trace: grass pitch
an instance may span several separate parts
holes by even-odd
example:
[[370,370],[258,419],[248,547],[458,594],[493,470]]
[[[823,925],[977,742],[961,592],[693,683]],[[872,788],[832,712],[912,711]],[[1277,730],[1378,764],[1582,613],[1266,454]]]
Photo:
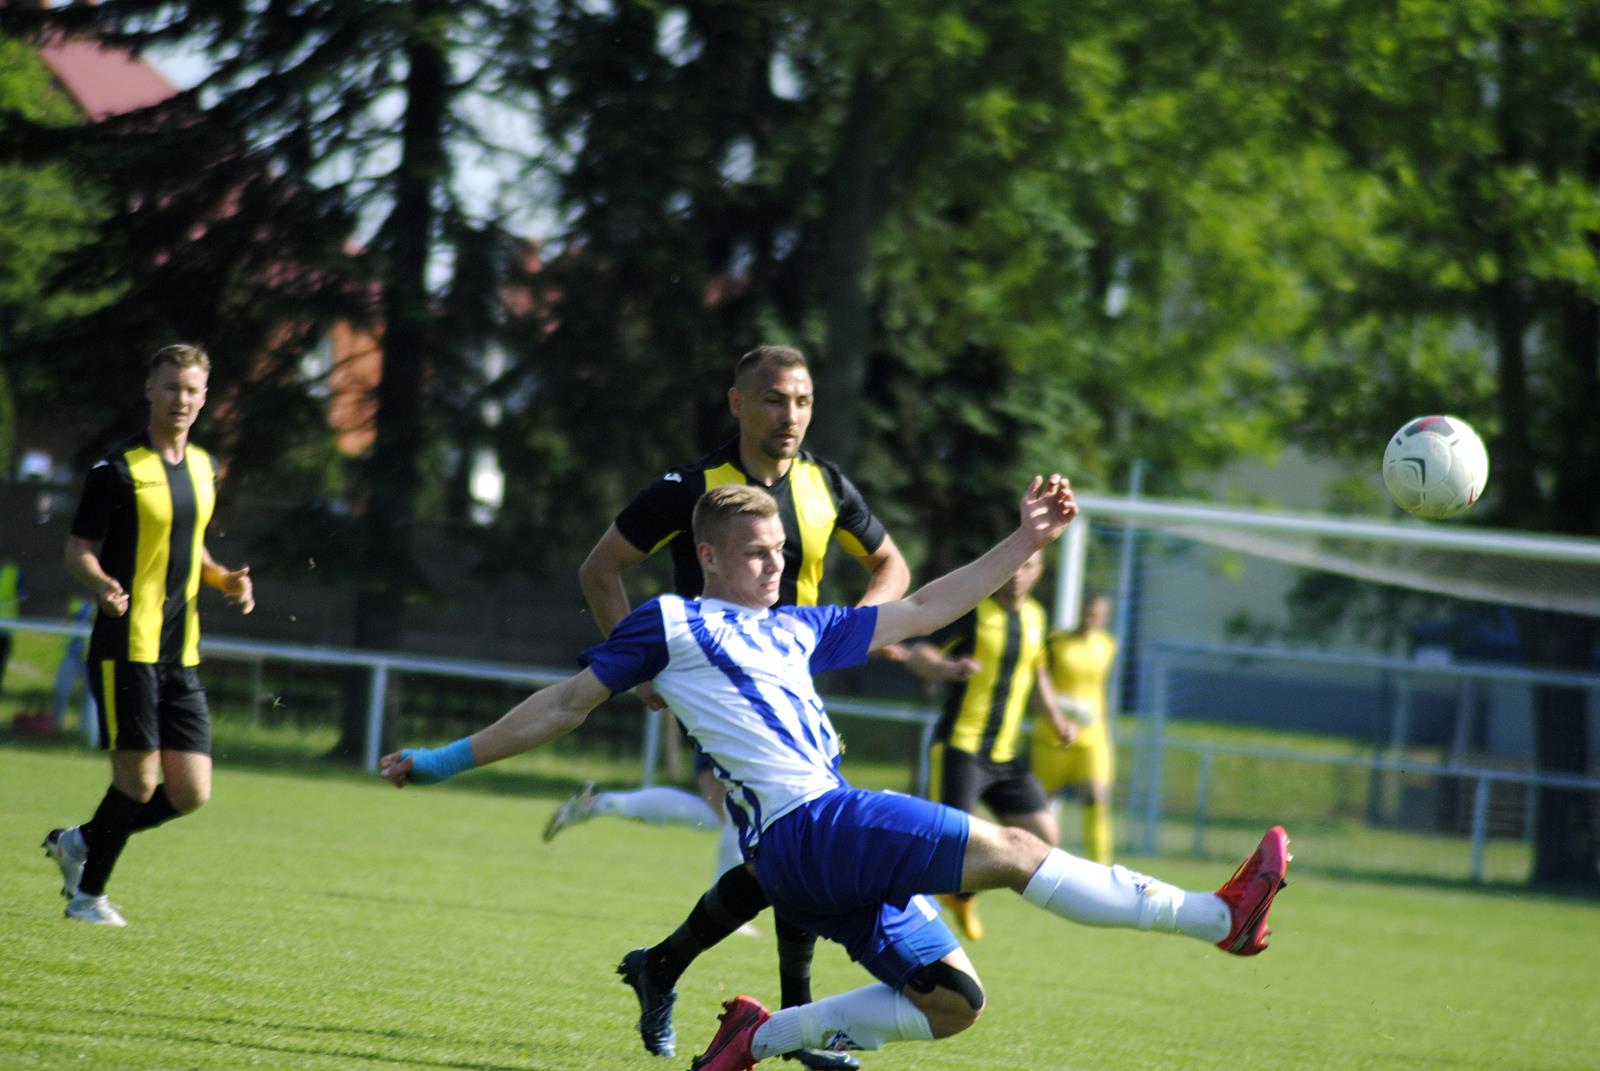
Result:
[[[682,1068],[712,1034],[719,1001],[741,991],[775,1004],[777,983],[769,920],[762,939],[732,938],[703,957],[679,984],[679,1058],[652,1059],[637,1043],[633,997],[612,972],[622,952],[665,935],[709,881],[712,842],[708,834],[599,819],[545,846],[538,835],[557,797],[486,791],[495,775],[485,770],[442,788],[395,791],[374,779],[219,768],[214,802],[197,815],[131,841],[109,892],[131,922],[121,931],[63,921],[55,869],[36,846],[46,829],[86,817],[106,785],[102,756],[0,747],[0,1068],[465,1068],[479,1071]],[[1318,870],[1318,835],[1296,836],[1292,886],[1274,907],[1275,946],[1258,960],[1235,960],[1192,940],[1077,928],[999,892],[980,901],[990,936],[969,949],[990,993],[990,1008],[972,1031],[944,1042],[898,1045],[862,1057],[868,1071],[1001,1071],[1005,1069],[1419,1069],[1591,1071],[1600,1052],[1600,907],[1442,882],[1372,882]],[[1172,857],[1126,861],[1183,885],[1212,888],[1231,866]],[[825,943],[814,970],[819,995],[863,984],[868,977]],[[1216,829],[1207,848],[1247,854],[1256,833]]]

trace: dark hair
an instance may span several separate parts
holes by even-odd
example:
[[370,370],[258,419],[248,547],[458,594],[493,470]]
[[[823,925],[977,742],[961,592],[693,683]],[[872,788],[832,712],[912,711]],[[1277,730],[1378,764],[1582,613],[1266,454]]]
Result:
[[742,385],[761,367],[770,360],[781,368],[808,367],[806,358],[797,348],[779,345],[762,345],[742,355],[736,363],[734,380],[736,385]]

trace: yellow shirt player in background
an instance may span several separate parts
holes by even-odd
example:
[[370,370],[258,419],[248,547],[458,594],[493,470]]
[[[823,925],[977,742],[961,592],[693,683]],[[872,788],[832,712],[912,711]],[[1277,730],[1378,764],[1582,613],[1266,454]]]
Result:
[[[913,647],[906,666],[922,679],[947,682],[947,696],[930,751],[930,799],[972,814],[981,800],[1002,825],[1024,828],[1048,844],[1056,844],[1058,828],[1046,794],[1029,770],[1022,730],[1025,715],[1031,706],[1036,719],[1050,721],[1055,717],[1051,685],[1045,675],[1046,614],[1030,593],[1043,571],[1043,556],[1035,553],[997,592],[981,601],[975,609]],[[968,940],[979,940],[984,932],[971,893],[939,895]]]
[[1098,863],[1110,865],[1112,853],[1109,791],[1114,780],[1114,758],[1107,725],[1107,690],[1116,657],[1116,642],[1107,628],[1111,615],[1111,599],[1102,592],[1087,596],[1078,628],[1052,633],[1047,646],[1049,674],[1061,719],[1035,719],[1032,748],[1032,771],[1045,792],[1053,798],[1069,786],[1077,790],[1083,805],[1084,852]]

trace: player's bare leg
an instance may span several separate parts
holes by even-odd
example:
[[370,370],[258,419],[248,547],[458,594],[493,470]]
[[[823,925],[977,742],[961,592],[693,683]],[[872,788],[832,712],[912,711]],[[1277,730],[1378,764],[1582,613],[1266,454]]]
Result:
[[[941,894],[936,898],[952,913],[960,933],[970,941],[982,940],[984,929],[977,907],[975,891],[964,891],[959,893]],[[1058,844],[1058,826],[1056,816],[1051,809],[1000,816],[1000,823],[1005,826],[1020,829],[1032,834],[1048,845]]]

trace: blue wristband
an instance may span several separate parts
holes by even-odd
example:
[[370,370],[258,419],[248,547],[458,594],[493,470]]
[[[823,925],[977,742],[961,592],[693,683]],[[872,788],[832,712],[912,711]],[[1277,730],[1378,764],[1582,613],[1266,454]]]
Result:
[[469,739],[465,737],[441,748],[404,749],[401,753],[402,758],[409,757],[412,761],[411,780],[418,784],[434,784],[445,780],[476,765]]

